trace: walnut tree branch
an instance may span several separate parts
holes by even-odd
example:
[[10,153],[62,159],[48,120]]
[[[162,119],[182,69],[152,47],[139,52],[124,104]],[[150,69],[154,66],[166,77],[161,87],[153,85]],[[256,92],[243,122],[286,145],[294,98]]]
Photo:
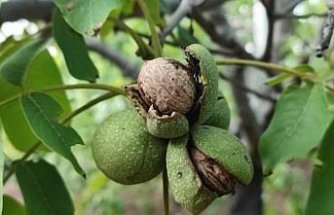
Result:
[[26,19],[31,21],[36,20],[43,20],[47,22],[51,21],[52,14],[53,8],[54,10],[54,5],[53,1],[49,0],[9,0],[11,1],[6,1],[1,3],[0,12],[0,25],[5,22],[8,21],[16,21],[20,19]]
[[114,63],[122,70],[124,75],[130,77],[134,79],[136,79],[139,72],[137,66],[135,65],[130,61],[123,57],[115,50],[107,46],[100,41],[90,38],[85,38],[86,43],[89,49],[99,54],[103,57],[109,60]]

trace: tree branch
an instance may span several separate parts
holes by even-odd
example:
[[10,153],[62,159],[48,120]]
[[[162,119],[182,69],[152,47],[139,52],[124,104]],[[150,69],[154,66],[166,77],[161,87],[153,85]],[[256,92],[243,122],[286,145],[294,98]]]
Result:
[[278,13],[274,14],[275,21],[276,20],[281,19],[307,19],[313,17],[324,18],[328,16],[328,13],[311,13],[303,15],[295,15],[290,13],[288,14],[283,14]]
[[200,8],[195,8],[192,12],[192,14],[197,23],[203,28],[214,42],[218,44],[220,47],[231,50],[233,52],[234,56],[238,56],[242,58],[249,59],[254,59],[254,57],[249,53],[245,51],[245,50],[235,38],[236,38],[232,31],[226,18],[222,12],[220,8],[216,8],[208,12],[204,18],[203,13],[202,15]]
[[124,75],[130,77],[134,79],[136,79],[139,72],[137,66],[130,61],[124,58],[115,50],[114,50],[101,42],[95,39],[86,37],[88,38],[85,38],[86,43],[89,49],[99,54],[103,57],[109,60],[114,63],[122,70]]
[[267,16],[268,24],[268,32],[266,42],[265,50],[263,55],[261,59],[264,61],[270,61],[271,57],[272,48],[273,44],[274,32],[275,19],[274,21],[275,6],[275,2],[274,0],[270,0],[269,2],[268,0],[265,6]]
[[251,89],[243,84],[239,81],[237,82],[233,79],[225,76],[224,74],[220,73],[219,74],[220,78],[221,78],[226,81],[230,83],[235,87],[239,88],[239,89],[244,91],[248,93],[250,93],[256,96],[261,99],[272,102],[276,102],[276,99],[275,99],[270,96],[263,94],[252,89]]
[[331,9],[328,14],[328,16],[324,26],[323,27],[321,32],[321,36],[318,47],[317,48],[317,57],[321,57],[323,56],[323,52],[328,48],[331,42],[333,34],[334,26],[334,9]]
[[48,0],[10,0],[12,1],[8,1],[2,2],[0,9],[0,26],[3,22],[10,21],[16,21],[20,19],[25,19],[33,21],[34,20],[43,20],[47,22],[51,21],[53,8],[54,8],[54,4],[52,1]]
[[[250,107],[249,100],[246,93],[241,89],[235,86],[232,89],[237,106],[237,110],[239,115],[241,119],[241,126],[246,138],[250,146],[250,153],[254,168],[254,176],[252,182],[247,186],[243,186],[238,189],[235,196],[234,195],[230,210],[232,215],[258,215],[262,214],[262,197],[261,199],[262,191],[262,168],[258,151],[258,147],[259,139],[261,134],[261,130],[253,111]],[[233,73],[231,79],[235,82],[244,83],[244,67],[237,66]]]

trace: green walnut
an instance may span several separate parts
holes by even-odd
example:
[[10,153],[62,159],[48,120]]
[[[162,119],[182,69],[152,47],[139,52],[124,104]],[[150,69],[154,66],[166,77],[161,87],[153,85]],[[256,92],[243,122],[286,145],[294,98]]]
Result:
[[206,48],[198,44],[194,44],[189,46],[185,49],[188,65],[185,65],[173,59],[162,57],[146,61],[141,69],[138,77],[137,84],[133,85],[127,86],[126,91],[137,107],[139,111],[146,119],[149,133],[160,138],[175,138],[180,137],[186,134],[194,124],[199,124],[208,119],[217,100],[218,84],[218,76],[216,64],[212,56]]
[[223,97],[219,97],[217,103],[216,103],[213,111],[209,118],[205,121],[204,125],[208,125],[224,129],[228,129],[230,122],[230,110],[227,101]]
[[136,110],[133,108],[113,114],[103,122],[97,130],[93,139],[92,148],[93,156],[98,167],[105,175],[114,181],[123,184],[135,184],[147,181],[153,178],[161,172],[165,165],[166,141],[155,137],[149,134],[146,127],[144,118],[138,114]]
[[249,184],[253,176],[253,168],[245,147],[237,138],[226,131],[222,129],[210,126],[201,126],[195,130],[189,138],[187,136],[182,138],[171,140],[167,149],[166,163],[169,181],[175,200],[192,213],[197,214],[204,210],[216,198],[225,194],[234,193],[236,182],[245,185]]

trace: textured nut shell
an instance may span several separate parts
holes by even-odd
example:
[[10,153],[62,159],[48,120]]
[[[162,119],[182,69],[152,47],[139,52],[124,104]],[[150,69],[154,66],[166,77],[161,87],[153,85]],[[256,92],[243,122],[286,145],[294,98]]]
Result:
[[168,145],[166,158],[166,162],[168,177],[171,189],[173,193],[175,200],[185,208],[194,214],[198,214],[205,209],[208,205],[212,203],[217,196],[206,188],[204,186],[196,172],[193,165],[191,160],[190,160],[186,146],[188,139],[188,135],[180,138],[171,140]]
[[93,156],[98,167],[109,178],[119,183],[126,184],[136,184],[150,180],[161,172],[165,164],[166,142],[153,136],[149,135],[146,128],[145,121],[134,109],[131,109],[119,112],[112,115],[103,122],[96,132],[92,144]]
[[203,97],[200,112],[198,119],[197,124],[201,124],[208,119],[212,112],[214,108],[217,101],[218,93],[218,70],[214,59],[210,52],[203,46],[199,44],[193,44],[188,46],[185,50],[186,54],[191,56],[199,60],[200,74],[200,78],[205,88],[204,96]]
[[140,88],[144,93],[146,98],[151,102],[157,106],[159,110],[163,113],[169,113],[173,111],[181,113],[187,113],[191,108],[194,102],[195,98],[195,84],[192,75],[178,62],[174,60],[166,58],[158,58],[146,61],[142,67],[138,79],[138,84]]
[[204,123],[204,125],[208,125],[224,129],[228,130],[227,129],[229,128],[230,120],[230,110],[226,100],[224,98],[220,98],[215,105],[214,109],[208,120],[207,119]]
[[238,138],[233,135],[222,129],[210,126],[202,126],[193,133],[193,137],[196,147],[204,153],[217,161],[226,168],[228,172],[234,176],[240,183],[245,184],[249,184],[252,179],[253,175],[253,167],[249,156],[245,147]]
[[148,132],[152,135],[161,138],[175,138],[180,137],[186,134],[189,130],[189,123],[186,117],[182,114],[181,114],[174,112],[170,115],[166,115],[160,116],[157,115],[157,111],[153,109],[153,106],[151,106],[147,114],[147,120],[146,118]]

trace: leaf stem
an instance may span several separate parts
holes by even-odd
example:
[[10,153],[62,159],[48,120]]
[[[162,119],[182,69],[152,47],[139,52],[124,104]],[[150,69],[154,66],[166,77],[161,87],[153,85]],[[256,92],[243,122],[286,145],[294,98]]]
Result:
[[226,58],[228,59],[223,59],[216,62],[217,65],[240,65],[251,66],[259,68],[261,68],[274,71],[279,71],[293,75],[301,77],[305,77],[305,73],[301,73],[296,70],[288,68],[287,67],[271,63],[261,61],[251,60],[240,59]]
[[[116,95],[118,95],[116,93],[112,92],[108,92],[90,101],[84,105],[80,107],[71,113],[63,120],[62,119],[62,124],[66,124],[68,122],[73,118],[81,113],[85,111],[91,107]],[[39,141],[34,145],[18,160],[12,163],[12,165],[10,167],[9,171],[6,175],[3,180],[3,184],[5,184],[14,173],[16,169],[16,167],[30,157],[37,149],[42,143],[43,142]]]
[[169,188],[168,181],[167,172],[166,167],[163,172],[163,193],[164,209],[164,215],[169,215],[169,193],[168,188],[169,190],[168,186]]
[[[108,85],[104,84],[100,84],[93,83],[89,84],[82,84],[62,85],[56,85],[51,87],[35,90],[29,91],[24,93],[27,94],[37,92],[47,92],[64,90],[81,89],[87,89],[104,90],[112,92],[115,94],[125,95],[125,93],[122,89]],[[24,94],[20,93],[1,102],[0,103],[0,108],[5,105],[6,105],[11,102],[14,101],[19,98]]]
[[108,92],[90,101],[84,105],[75,110],[71,113],[65,118],[63,119],[61,123],[65,124],[67,123],[73,118],[79,114],[83,112],[98,103],[108,99],[116,95],[114,92]]
[[140,35],[128,26],[122,21],[120,20],[116,20],[112,19],[115,23],[117,27],[126,32],[133,38],[137,45],[140,51],[141,51],[141,56],[145,59],[155,58],[155,53],[153,49],[144,42]]
[[162,54],[162,50],[159,36],[155,28],[155,24],[151,16],[146,4],[143,0],[137,0],[137,2],[139,5],[148,23],[151,33],[152,37],[152,41],[153,47],[155,51],[156,57],[160,57]]
[[42,143],[43,142],[39,141],[34,145],[18,160],[12,163],[10,167],[9,171],[5,177],[4,175],[3,184],[5,184],[6,183],[16,170],[16,167],[30,157],[35,151]]

